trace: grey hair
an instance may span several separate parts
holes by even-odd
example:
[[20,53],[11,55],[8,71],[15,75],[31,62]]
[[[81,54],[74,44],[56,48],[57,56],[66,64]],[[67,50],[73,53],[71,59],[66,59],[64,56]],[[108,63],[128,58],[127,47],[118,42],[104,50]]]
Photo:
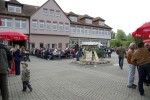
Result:
[[136,45],[133,41],[131,44],[130,42],[129,48],[133,49],[133,46]]

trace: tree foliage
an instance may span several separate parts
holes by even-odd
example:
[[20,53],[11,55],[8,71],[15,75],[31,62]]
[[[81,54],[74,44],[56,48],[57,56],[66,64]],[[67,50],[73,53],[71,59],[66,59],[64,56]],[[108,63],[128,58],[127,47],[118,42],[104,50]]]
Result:
[[119,40],[126,40],[127,39],[126,36],[125,32],[123,30],[119,29],[118,28],[116,35],[116,39]]

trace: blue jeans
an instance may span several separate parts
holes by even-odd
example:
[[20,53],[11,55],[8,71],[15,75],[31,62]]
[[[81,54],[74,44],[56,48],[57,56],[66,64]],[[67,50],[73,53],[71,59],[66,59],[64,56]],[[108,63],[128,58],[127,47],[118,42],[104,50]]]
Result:
[[133,64],[129,64],[129,70],[128,83],[129,86],[132,86],[134,82],[135,70],[136,69],[134,65]]
[[119,57],[119,65],[121,69],[123,67],[124,57]]
[[143,84],[145,81],[147,76],[148,80],[150,80],[150,63],[147,64],[141,65],[138,67],[138,73],[139,77],[138,86],[140,94],[143,94],[144,93]]

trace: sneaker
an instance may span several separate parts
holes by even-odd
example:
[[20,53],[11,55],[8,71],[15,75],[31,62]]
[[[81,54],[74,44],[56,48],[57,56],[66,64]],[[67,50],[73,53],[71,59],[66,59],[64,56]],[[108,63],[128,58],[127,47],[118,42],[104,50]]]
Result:
[[135,84],[131,84],[136,87],[138,86]]
[[136,89],[136,86],[132,85],[127,85],[128,88]]

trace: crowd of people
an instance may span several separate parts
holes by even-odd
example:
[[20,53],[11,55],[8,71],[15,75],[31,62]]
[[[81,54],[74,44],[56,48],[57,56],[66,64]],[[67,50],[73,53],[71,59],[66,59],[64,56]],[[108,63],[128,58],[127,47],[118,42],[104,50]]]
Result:
[[124,57],[125,58],[127,58],[127,61],[129,65],[129,74],[127,86],[129,88],[135,89],[137,86],[136,84],[134,84],[135,71],[137,67],[139,81],[138,81],[138,87],[140,95],[142,96],[144,95],[144,91],[143,84],[146,84],[144,85],[149,86],[150,84],[150,51],[149,53],[150,49],[150,44],[146,43],[145,46],[143,42],[141,42],[136,44],[135,43],[131,43],[129,46],[129,48],[127,52],[127,54],[125,48],[121,45],[116,51],[117,55],[118,53],[119,61],[119,66],[122,70],[123,68]]
[[[29,55],[31,54],[48,60],[52,60],[57,58],[59,59],[68,58],[72,58],[76,57],[77,61],[79,61],[79,58],[83,56],[84,55],[83,50],[85,50],[77,45],[76,45],[74,49],[67,48],[63,50],[61,49],[44,49],[46,48],[36,49],[34,48],[31,53],[24,47],[19,48],[21,47],[19,45],[15,45],[14,47],[9,50],[6,46],[0,43],[0,88],[3,100],[8,100],[9,95],[8,94],[8,81],[7,77],[8,75],[9,69],[11,69],[13,63],[15,63],[15,75],[20,75],[21,73],[23,89],[22,91],[26,91],[27,87],[32,91],[32,88],[29,81],[30,79],[30,70],[27,68],[28,66],[27,62],[26,64],[25,62],[28,61],[30,62],[30,58]],[[127,53],[126,50],[121,44],[120,46],[116,51],[117,54],[119,59],[119,65],[120,69],[123,69],[123,66],[124,58],[126,58],[129,66],[129,75],[127,85],[128,89],[129,88],[135,89],[137,86],[134,82],[135,72],[137,67],[139,77],[138,86],[138,90],[139,88],[140,95],[144,95],[144,90],[143,85],[144,83],[147,87],[148,86],[150,85],[150,52],[150,44],[145,44],[145,46],[143,42],[137,44],[135,43],[130,44]],[[107,57],[111,57],[112,50],[104,47],[102,47],[98,49],[100,49],[106,52],[103,56],[105,59],[106,55]],[[25,61],[22,63],[22,73],[20,69],[21,61]]]

